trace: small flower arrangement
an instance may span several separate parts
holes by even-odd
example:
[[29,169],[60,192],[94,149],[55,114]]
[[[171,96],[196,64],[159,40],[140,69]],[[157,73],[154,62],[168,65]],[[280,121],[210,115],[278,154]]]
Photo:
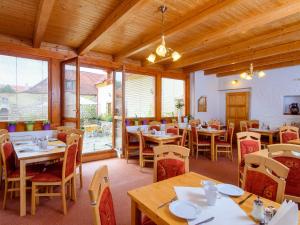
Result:
[[43,130],[50,130],[51,126],[51,125],[50,121],[46,120],[44,121],[43,122]]
[[16,126],[17,122],[15,121],[12,121],[8,122],[8,127],[7,128],[9,132],[15,132],[16,130]]
[[175,108],[178,110],[180,110],[184,107],[184,103],[183,99],[177,99],[175,104]]

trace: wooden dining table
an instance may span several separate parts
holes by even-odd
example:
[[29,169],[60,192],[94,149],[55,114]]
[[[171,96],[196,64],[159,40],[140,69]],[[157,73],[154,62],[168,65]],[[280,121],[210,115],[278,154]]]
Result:
[[276,136],[279,132],[279,130],[273,130],[261,129],[253,128],[249,128],[249,131],[254,132],[261,134],[261,136],[264,136],[268,137],[268,144],[273,144],[273,140],[274,136]]
[[[182,138],[182,135],[170,134],[161,135],[157,135],[149,133],[143,133],[143,138],[144,136],[145,141],[150,141],[159,145],[162,145],[177,142]],[[133,135],[136,136],[139,134],[135,131],[128,131],[128,133]]]
[[[131,225],[137,225],[141,224],[141,217],[142,213],[151,219],[155,223],[159,225],[186,225],[187,221],[176,217],[171,214],[167,206],[157,209],[160,205],[171,200],[175,195],[174,186],[197,187],[201,187],[201,180],[214,180],[205,176],[192,172],[190,172],[183,175],[178,176],[159,182],[155,183],[132,190],[127,193],[131,199]],[[254,221],[250,214],[252,210],[253,205],[253,201],[257,198],[253,195],[243,203],[240,207],[249,217],[251,219]],[[281,205],[268,199],[261,198],[263,202],[265,207],[270,206],[277,208]],[[245,192],[241,197],[232,197],[232,200],[237,203],[249,196],[249,192]],[[300,213],[299,215],[299,225],[300,223]]]
[[[63,157],[65,151],[65,147],[56,147],[54,149],[47,151],[24,151],[16,150],[16,154],[18,159],[20,163],[20,216],[26,216],[26,165],[29,164],[41,162],[51,160],[59,159]],[[59,141],[48,142],[49,147],[50,146],[56,146],[60,145],[63,146],[64,144],[63,142]]]

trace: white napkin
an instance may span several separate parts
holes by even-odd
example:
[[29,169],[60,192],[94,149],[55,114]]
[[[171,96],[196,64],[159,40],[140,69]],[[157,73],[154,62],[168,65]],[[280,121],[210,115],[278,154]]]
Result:
[[298,208],[297,204],[291,201],[287,202],[288,201],[284,201],[281,205],[274,217],[273,217],[269,223],[269,225],[281,225],[285,224],[292,225],[297,225],[298,223]]
[[213,216],[215,219],[207,224],[211,225],[253,225],[253,222],[239,206],[230,198],[226,196],[221,196],[223,197],[217,199],[215,206],[207,206],[204,190],[203,188],[183,187],[174,187],[178,200],[186,200],[192,202],[200,207],[201,211],[197,219],[187,221],[189,225],[194,225]]

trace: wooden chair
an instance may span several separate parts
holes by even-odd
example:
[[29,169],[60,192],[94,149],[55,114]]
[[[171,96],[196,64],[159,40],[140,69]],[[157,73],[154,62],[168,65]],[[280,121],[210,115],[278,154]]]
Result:
[[93,216],[93,225],[107,225],[105,224],[113,225],[117,225],[116,221],[113,203],[112,196],[110,189],[108,174],[108,170],[107,166],[102,166],[96,170],[91,183],[88,190],[89,193]]
[[128,163],[130,156],[130,155],[134,155],[135,154],[130,154],[135,152],[138,151],[139,151],[139,142],[138,140],[134,141],[132,141],[132,135],[129,135],[126,127],[125,130],[125,156],[127,163]]
[[[116,220],[113,202],[112,195],[110,188],[108,173],[108,169],[106,165],[97,169],[94,175],[91,183],[88,190],[90,199],[90,203],[92,207],[93,221],[93,225],[117,225]],[[141,224],[144,225],[156,225],[150,219],[145,216]]]
[[[1,153],[0,154],[0,189],[2,187],[3,173],[3,167]],[[0,129],[0,136],[4,134],[8,134],[8,130],[4,129]]]
[[188,132],[187,128],[184,128],[183,133],[182,131],[182,136],[180,145],[183,147],[187,146],[186,145]]
[[250,128],[254,128],[258,129],[259,127],[259,120],[252,120],[248,121],[248,123]]
[[289,173],[286,181],[285,196],[286,199],[292,200],[295,202],[300,203],[300,147],[299,145],[287,144],[276,144],[272,145],[268,145],[269,157],[272,158],[277,161],[289,168]]
[[[192,134],[192,151],[194,151],[194,145],[196,148],[196,159],[198,159],[198,152],[200,151],[204,152],[208,152],[212,151],[210,149],[211,144],[210,141],[205,140],[201,140],[198,134],[197,128],[193,126],[192,126],[191,130]],[[192,153],[193,155],[193,152]]]
[[189,172],[189,154],[190,150],[188,148],[176,145],[164,145],[160,146],[154,147],[154,171],[153,182],[161,181],[175,176],[181,175],[185,173]]
[[167,124],[165,125],[165,129],[166,133],[175,134],[175,135],[179,135],[179,129],[178,124],[172,123],[171,124]]
[[161,123],[157,121],[151,121],[149,124],[149,130],[153,130],[160,131],[161,129]]
[[[16,160],[17,158],[14,150],[13,145],[10,140],[10,138],[8,134],[2,134],[0,137],[1,155],[3,166],[3,174],[5,182],[4,194],[3,205],[3,209],[7,208],[6,207],[7,195],[10,191],[13,195],[14,192],[19,192],[20,190],[18,187],[20,186],[15,184],[20,182],[20,172],[16,165]],[[29,167],[27,167],[26,170],[26,180],[30,180],[33,176],[39,173],[40,172]],[[26,189],[31,189],[30,187]]]
[[238,181],[239,185],[241,185],[243,181],[244,164],[245,164],[244,160],[246,155],[253,152],[260,151],[261,149],[261,142],[260,140],[261,136],[259,133],[251,132],[241,132],[236,134],[237,136],[238,156]]
[[139,156],[140,166],[142,169],[145,165],[145,162],[154,162],[154,155],[153,148],[151,147],[146,146],[145,142],[144,137],[141,131],[138,131],[139,141]]
[[208,121],[209,128],[210,127],[214,129],[219,130],[220,130],[220,128],[221,124],[219,120],[212,120]]
[[198,126],[201,124],[201,120],[199,119],[193,119],[189,121],[189,125],[197,127]]
[[233,141],[234,127],[235,127],[234,123],[230,123],[228,126],[228,129],[226,133],[226,137],[225,141],[217,140],[216,143],[216,161],[218,157],[218,153],[226,153],[226,154],[229,158],[229,154],[231,159],[233,162],[233,154],[232,145]]
[[248,125],[248,121],[240,121],[240,132],[247,132],[249,128]]
[[284,192],[286,184],[286,179],[290,169],[279,162],[267,157],[256,155],[245,155],[245,163],[243,184],[242,188],[246,191],[254,194],[271,200],[280,203],[284,200]]
[[[32,180],[32,186],[31,209],[31,214],[35,216],[36,208],[36,201],[38,201],[39,197],[43,196],[47,196],[51,197],[56,196],[60,196],[62,199],[62,204],[63,212],[66,216],[67,211],[66,200],[66,185],[69,185],[72,193],[72,199],[76,202],[76,159],[78,147],[80,136],[73,133],[67,136],[67,145],[62,166],[62,168],[58,166],[57,168],[49,169],[39,174],[34,176],[31,180]],[[40,193],[39,190],[40,187],[50,187],[53,191],[53,186],[61,186],[60,192],[55,193],[52,191],[46,193]]]
[[290,140],[299,139],[299,129],[298,127],[290,126],[284,126],[280,128],[280,133],[279,131],[280,139],[280,143],[285,144],[283,143],[288,143]]
[[67,142],[67,135],[70,134],[73,129],[74,129],[76,128],[65,126],[60,126],[56,128],[57,130],[57,139],[65,143]]

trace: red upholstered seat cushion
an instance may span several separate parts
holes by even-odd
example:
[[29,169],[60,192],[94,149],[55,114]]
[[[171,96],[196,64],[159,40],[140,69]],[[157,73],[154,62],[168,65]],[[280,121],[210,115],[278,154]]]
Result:
[[283,143],[287,143],[291,140],[299,139],[298,138],[298,136],[296,132],[286,132],[282,133],[282,141]]
[[252,123],[251,128],[255,128],[258,129],[259,127],[259,123]]
[[13,173],[16,169],[16,154],[14,150],[13,146],[11,142],[8,142],[3,145],[3,150],[4,156],[3,161],[5,161],[6,166],[6,170],[8,174],[9,174]]
[[142,218],[142,225],[156,225],[149,217],[145,216]]
[[143,153],[153,153],[154,154],[153,148],[149,147],[145,147],[143,150]]
[[62,180],[62,173],[61,171],[57,171],[53,170],[54,171],[49,171],[43,172],[34,176],[31,180],[33,182],[58,182]]
[[153,125],[149,127],[149,130],[153,130],[160,131],[160,126],[156,125]]
[[179,131],[178,128],[168,128],[166,131],[166,133],[170,134],[174,134],[177,135]]
[[300,159],[291,157],[275,157],[273,158],[286,166],[290,169],[288,175],[286,182],[285,194],[300,197]]
[[247,172],[245,184],[245,191],[250,192],[259,196],[269,199],[273,201],[276,201],[276,197],[277,193],[278,185],[276,182],[266,175],[262,173],[255,171],[250,171],[248,170]]
[[185,172],[185,166],[184,161],[179,160],[175,159],[162,159],[157,162],[157,181],[161,181],[169,178],[184,174]]
[[198,139],[198,144],[205,145],[203,144],[207,145],[210,145],[211,143],[211,142],[206,140]]
[[65,143],[68,141],[66,141],[67,137],[67,134],[63,132],[61,132],[57,134],[57,139]]
[[129,144],[127,145],[132,146],[136,146],[134,147],[139,146],[139,142],[129,142]]
[[244,161],[245,155],[253,152],[259,151],[259,142],[255,140],[241,140],[240,143],[241,159],[241,165],[244,165]]
[[[32,177],[38,174],[40,173],[38,172],[42,172],[37,169],[35,169],[28,167],[30,168],[26,168],[26,177]],[[12,171],[8,174],[8,178],[19,178],[20,176],[20,171],[21,170],[17,169],[13,171]]]
[[75,168],[76,157],[78,148],[77,144],[72,144],[72,145],[68,147],[68,152],[66,157],[67,157],[66,161],[65,176],[66,177],[67,177],[74,172]]
[[101,225],[116,225],[116,221],[115,216],[113,202],[111,193],[109,187],[106,187],[103,192],[100,200],[99,209],[99,213],[100,217]]

